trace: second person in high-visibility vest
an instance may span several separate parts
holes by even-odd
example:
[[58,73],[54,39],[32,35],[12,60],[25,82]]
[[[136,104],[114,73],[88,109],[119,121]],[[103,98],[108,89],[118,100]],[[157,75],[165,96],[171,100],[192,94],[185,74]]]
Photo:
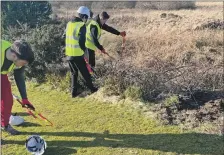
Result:
[[97,91],[98,90],[95,86],[94,88],[92,81],[91,76],[86,66],[86,63],[84,57],[84,52],[86,49],[85,44],[86,36],[85,38],[86,32],[86,28],[85,24],[87,20],[90,15],[89,9],[85,6],[81,6],[77,11],[78,15],[78,17],[76,17],[71,21],[68,22],[66,29],[66,39],[65,43],[66,43],[65,51],[71,72],[71,87],[72,97],[75,97],[79,95],[78,88],[77,77],[78,79],[78,71],[80,71],[82,75],[86,82],[87,87],[91,90],[91,94]]
[[103,11],[90,21],[90,22],[87,27],[86,38],[86,42],[85,44],[87,48],[87,50],[89,57],[89,64],[93,67],[95,67],[95,52],[98,48],[102,53],[106,53],[104,48],[99,42],[99,40],[101,36],[101,29],[105,30],[106,31],[116,35],[120,35],[123,37],[127,36],[125,31],[121,32],[111,27],[104,23],[106,23],[106,22],[110,17],[107,12]]
[[87,21],[86,24],[87,27],[89,24],[93,19],[93,13],[90,9],[90,16]]

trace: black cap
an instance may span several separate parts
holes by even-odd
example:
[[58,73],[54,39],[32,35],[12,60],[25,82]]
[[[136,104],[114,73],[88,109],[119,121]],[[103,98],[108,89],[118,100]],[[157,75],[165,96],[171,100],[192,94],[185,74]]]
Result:
[[100,13],[100,17],[103,19],[109,19],[110,17],[108,13],[104,11]]
[[17,55],[19,59],[28,61],[29,64],[33,62],[34,60],[34,54],[29,44],[23,39],[19,40],[17,40],[13,43],[11,47],[12,49]]

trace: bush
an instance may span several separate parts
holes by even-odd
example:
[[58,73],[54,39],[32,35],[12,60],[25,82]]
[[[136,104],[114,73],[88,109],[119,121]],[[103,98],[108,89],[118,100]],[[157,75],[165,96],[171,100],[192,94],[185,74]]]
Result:
[[137,100],[142,98],[142,93],[140,88],[139,87],[131,86],[127,88],[124,93],[125,98],[130,98],[134,100]]
[[114,78],[109,76],[104,80],[102,80],[102,77],[100,81],[102,82],[100,83],[103,87],[104,85],[104,94],[109,96],[116,95],[120,95],[122,93],[119,89],[119,87],[117,81],[114,79],[112,79]]
[[14,26],[18,25],[18,21],[23,24],[25,23],[29,25],[28,26],[32,27],[36,27],[38,25],[42,25],[45,21],[49,19],[49,15],[52,13],[52,9],[50,3],[46,1],[34,2],[36,1],[3,1],[1,4],[2,7],[1,14],[2,19],[3,27],[6,28],[9,26]]
[[[118,94],[122,95],[126,90],[130,89],[129,87],[134,85],[135,87],[140,88],[143,100],[153,100],[157,98],[159,94],[163,93],[167,94],[168,93],[175,94],[192,92],[200,90],[211,90],[220,89],[223,87],[221,69],[223,69],[218,66],[211,66],[209,63],[205,64],[193,64],[185,66],[186,65],[177,66],[177,64],[172,63],[167,60],[163,60],[157,57],[153,57],[150,61],[146,68],[139,68],[130,63],[123,61],[125,60],[112,62],[110,61],[106,61],[103,63],[98,64],[96,72],[101,72],[101,81],[107,81],[108,90],[113,90],[114,94],[118,95]],[[108,82],[106,77],[110,77],[109,78]]]
[[46,75],[49,70],[50,64],[61,64],[63,63],[62,59],[64,56],[63,46],[62,43],[64,40],[62,37],[62,35],[66,26],[66,22],[62,21],[59,25],[58,23],[54,24],[49,23],[37,28],[33,29],[30,28],[26,25],[20,25],[22,26],[18,28],[16,27],[10,27],[6,30],[5,30],[3,35],[2,33],[2,38],[8,40],[12,42],[16,40],[16,39],[20,39],[22,38],[28,41],[30,44],[34,52],[35,56],[35,61],[30,65],[28,65],[26,72],[27,77],[32,78],[37,78],[37,81],[44,81]]
[[171,96],[165,99],[164,103],[166,107],[169,107],[170,106],[179,104],[179,100],[178,96],[174,95]]

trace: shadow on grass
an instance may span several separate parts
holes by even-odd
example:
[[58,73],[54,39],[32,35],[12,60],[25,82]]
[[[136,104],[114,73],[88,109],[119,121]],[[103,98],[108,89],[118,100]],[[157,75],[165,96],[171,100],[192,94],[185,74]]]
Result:
[[24,122],[24,123],[18,126],[23,127],[33,127],[42,126],[40,124],[28,122]]
[[12,113],[13,115],[18,116],[31,116],[26,112],[15,112],[17,113]]
[[[47,141],[48,147],[56,147],[51,151],[55,152],[59,151],[57,146],[69,148],[72,147],[97,147],[101,146],[101,147],[124,148],[136,148],[148,150],[157,150],[167,152],[173,152],[185,154],[208,154],[221,155],[224,153],[223,140],[223,136],[214,135],[210,134],[188,133],[182,134],[125,134],[109,134],[109,131],[105,131],[104,134],[99,133],[77,132],[44,132],[38,133],[41,135],[71,137],[85,137],[94,138],[94,140],[88,141],[77,141],[65,140]],[[24,141],[5,141],[6,144],[15,144],[24,145]],[[28,135],[36,134],[37,133],[29,132],[24,132],[21,134]]]
[[45,150],[44,155],[57,155],[55,154],[62,155],[68,155],[72,154],[77,153],[77,150],[75,149],[70,148],[66,147],[59,147],[57,146],[53,147],[49,146],[51,147],[47,147],[46,152]]

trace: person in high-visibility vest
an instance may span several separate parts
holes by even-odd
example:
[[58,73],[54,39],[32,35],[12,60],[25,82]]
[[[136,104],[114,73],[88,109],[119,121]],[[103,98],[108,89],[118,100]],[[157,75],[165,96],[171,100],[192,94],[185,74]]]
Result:
[[22,98],[22,103],[32,109],[35,109],[33,105],[31,104],[27,98],[26,87],[24,77],[24,66],[33,62],[34,60],[34,54],[29,44],[24,40],[16,40],[12,45],[9,41],[1,40],[1,126],[2,130],[7,132],[13,135],[19,134],[20,132],[13,128],[9,123],[9,121],[13,104],[13,99],[12,95],[10,82],[9,82],[7,74],[13,71],[14,71],[14,75],[17,86],[19,91]]
[[90,16],[87,21],[86,24],[87,27],[91,21],[92,19],[93,21],[93,13],[90,9]]
[[[90,19],[89,17],[86,23],[85,22],[86,26],[87,27],[93,19],[93,13],[90,9]],[[84,52],[84,55],[86,59],[86,61],[89,61],[89,56],[87,48]]]
[[71,89],[72,97],[74,97],[78,96],[80,92],[78,94],[78,85],[77,81],[78,75],[78,71],[80,71],[82,75],[86,82],[87,87],[91,90],[91,93],[97,92],[98,88],[94,87],[92,81],[91,76],[86,66],[86,63],[84,57],[84,51],[86,50],[85,43],[86,38],[85,36],[86,32],[86,28],[85,24],[87,20],[90,15],[89,9],[85,6],[81,6],[77,11],[79,17],[75,17],[73,20],[68,22],[66,29],[66,34],[65,45],[66,43],[65,51],[71,72]]
[[99,43],[99,40],[101,36],[101,29],[102,29],[106,31],[116,35],[120,35],[123,37],[127,36],[125,31],[121,32],[107,25],[106,22],[110,17],[107,12],[103,11],[95,17],[93,18],[95,19],[91,20],[87,27],[86,37],[86,41],[85,45],[86,45],[89,57],[89,64],[93,67],[95,67],[95,52],[98,48],[102,53],[106,54],[104,47]]

